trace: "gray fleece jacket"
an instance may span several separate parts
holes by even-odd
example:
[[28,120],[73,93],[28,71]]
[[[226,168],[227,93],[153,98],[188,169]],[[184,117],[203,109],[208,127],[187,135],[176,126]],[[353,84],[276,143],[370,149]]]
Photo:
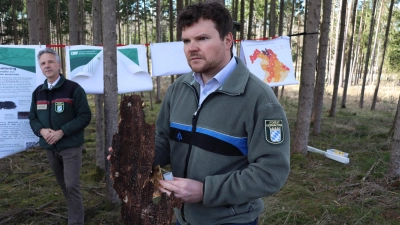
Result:
[[236,68],[219,89],[209,95],[198,108],[200,86],[194,79],[191,72],[178,78],[168,89],[157,120],[155,165],[164,166],[170,164],[174,176],[196,180],[204,183],[204,198],[202,202],[192,204],[185,203],[182,210],[175,209],[175,213],[181,224],[202,225],[232,223],[246,223],[255,220],[260,214],[264,207],[261,197],[272,195],[281,189],[288,177],[290,164],[290,136],[288,122],[284,111],[270,87],[250,72],[240,59],[236,58],[237,64]]

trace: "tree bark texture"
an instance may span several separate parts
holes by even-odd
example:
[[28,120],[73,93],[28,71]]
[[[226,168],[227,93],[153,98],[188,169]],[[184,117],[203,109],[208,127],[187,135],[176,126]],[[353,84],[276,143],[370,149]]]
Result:
[[250,0],[249,3],[249,13],[248,24],[248,28],[247,39],[250,40],[254,38],[252,38],[253,34],[252,36],[253,23],[254,7],[254,0]]
[[355,27],[355,21],[357,9],[358,0],[353,0],[352,13],[352,17],[350,25],[351,25],[350,30],[349,44],[348,55],[347,59],[345,76],[343,92],[342,100],[341,104],[341,108],[346,108],[347,93],[347,89],[348,89],[350,75],[351,61],[355,61],[355,58],[352,58],[353,52],[353,46]]
[[370,57],[371,47],[372,38],[374,29],[375,19],[375,12],[377,0],[374,0],[371,18],[369,35],[368,40],[367,48],[367,52],[365,58],[365,63],[363,75],[362,87],[360,96],[359,107],[362,108],[364,107],[364,95],[366,82],[368,71],[368,66]]
[[271,1],[270,4],[270,13],[269,22],[270,20],[269,27],[269,37],[274,37],[276,34],[276,3],[275,1]]
[[334,84],[332,98],[331,107],[329,112],[329,116],[331,117],[335,117],[336,113],[336,109],[338,94],[339,83],[342,65],[342,59],[344,44],[345,29],[346,19],[347,0],[342,0],[341,9],[340,30],[339,34],[339,38],[337,46],[337,51],[336,53],[334,79]]
[[[311,113],[313,105],[314,86],[316,66],[317,56],[318,34],[311,34],[303,39],[303,56],[301,72],[300,85],[298,108],[294,139],[293,147],[293,151],[304,154],[304,156],[307,152],[307,148],[310,124]],[[319,31],[319,26],[321,3],[319,0],[310,0],[307,5],[306,33],[313,33]]]
[[15,0],[11,0],[12,4],[12,10],[13,26],[13,33],[14,41],[14,45],[18,45],[18,35],[17,35],[18,33],[16,13],[16,7]]
[[391,137],[391,144],[390,148],[391,152],[389,164],[388,175],[393,178],[397,178],[400,177],[400,112],[400,95],[399,97],[396,114],[394,119],[393,126],[393,134]]
[[28,20],[29,44],[31,45],[35,45],[39,43],[39,38],[38,31],[39,33],[38,27],[37,8],[36,1],[34,0],[26,0],[27,20]]
[[318,63],[317,72],[317,76],[316,80],[314,102],[312,114],[313,128],[313,134],[318,135],[321,131],[320,126],[322,118],[323,98],[324,94],[326,71],[327,59],[327,55],[329,39],[329,33],[330,29],[329,29],[331,22],[332,0],[324,0],[323,5],[323,17],[321,27],[321,33],[319,41]]
[[47,17],[45,7],[47,5],[45,0],[38,0],[37,3],[37,14],[38,32],[38,37],[39,43],[44,45],[49,44],[51,44],[47,42],[48,32],[46,24],[47,21],[46,20]]
[[[156,0],[156,42],[159,43],[161,42],[162,35],[161,26],[161,0]],[[160,103],[161,101],[161,86],[160,76],[157,76],[156,81],[157,85],[156,94],[156,103]],[[177,40],[180,40],[180,38],[177,37]],[[177,33],[179,29],[180,30],[181,29],[177,28]]]
[[79,20],[78,16],[79,12],[78,4],[78,0],[69,0],[68,2],[69,30],[69,44],[72,45],[78,45],[79,43]]
[[142,108],[143,100],[137,95],[127,95],[123,97],[120,106],[120,114],[121,118],[118,127],[118,133],[114,135],[112,144],[113,150],[111,157],[111,175],[114,182],[113,186],[122,202],[121,209],[121,213],[124,224],[135,225],[165,225],[170,224],[172,217],[174,207],[180,208],[182,205],[182,201],[172,195],[168,198],[165,193],[161,194],[160,200],[156,203],[152,202],[154,192],[158,184],[158,180],[157,176],[162,176],[158,171],[151,172],[154,160],[155,148],[155,124],[150,125],[145,122],[145,115]]
[[387,46],[389,34],[392,15],[393,10],[394,0],[391,0],[388,13],[389,13],[388,17],[387,26],[386,24],[385,38],[383,46],[383,50],[382,57],[378,70],[378,77],[377,82],[374,93],[372,104],[371,106],[371,110],[375,110],[375,106],[377,99],[378,92],[380,84],[382,71],[385,57]]
[[[108,149],[105,148],[104,139],[105,138],[104,133],[104,106],[103,108],[104,100],[104,96],[105,95],[101,94],[94,95],[95,107],[96,132],[96,166],[101,169],[105,171],[105,155],[107,155]],[[101,0],[92,0],[93,29],[93,45],[98,46],[102,44],[101,38],[102,36],[102,23],[101,4]]]
[[[104,108],[105,144],[104,148],[107,149],[112,145],[112,137],[117,132],[118,110],[118,97],[117,74],[117,48],[116,44],[117,40],[116,29],[116,5],[114,0],[103,0],[102,10],[103,26],[103,52],[104,62],[103,66],[104,70]],[[106,161],[105,165],[106,177],[106,187],[108,200],[113,203],[118,203],[119,200],[112,186],[112,181],[109,175],[110,169],[110,162]]]

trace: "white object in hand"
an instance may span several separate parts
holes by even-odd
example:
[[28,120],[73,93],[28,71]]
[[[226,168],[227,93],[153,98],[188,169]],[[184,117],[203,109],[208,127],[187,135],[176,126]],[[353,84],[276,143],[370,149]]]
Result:
[[163,173],[164,180],[174,180],[172,172],[168,172],[164,174]]

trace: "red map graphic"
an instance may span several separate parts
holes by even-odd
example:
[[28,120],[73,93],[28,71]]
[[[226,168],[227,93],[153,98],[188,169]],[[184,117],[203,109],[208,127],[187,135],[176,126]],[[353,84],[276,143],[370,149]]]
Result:
[[287,76],[288,76],[290,69],[285,65],[281,62],[279,60],[274,52],[270,49],[266,49],[261,51],[257,49],[256,49],[252,55],[251,54],[250,59],[252,63],[253,64],[256,59],[259,58],[261,59],[260,65],[262,69],[265,73],[265,77],[264,79],[267,83],[276,82],[280,82],[284,81]]

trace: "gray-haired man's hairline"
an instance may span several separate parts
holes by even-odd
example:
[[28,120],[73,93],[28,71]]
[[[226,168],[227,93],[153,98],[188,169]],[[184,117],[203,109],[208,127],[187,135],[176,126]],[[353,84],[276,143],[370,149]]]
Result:
[[46,53],[53,54],[55,56],[58,63],[61,63],[60,57],[57,52],[50,48],[46,48],[40,51],[39,52],[37,55],[37,60],[39,63],[40,65],[40,62],[39,61],[41,56]]

